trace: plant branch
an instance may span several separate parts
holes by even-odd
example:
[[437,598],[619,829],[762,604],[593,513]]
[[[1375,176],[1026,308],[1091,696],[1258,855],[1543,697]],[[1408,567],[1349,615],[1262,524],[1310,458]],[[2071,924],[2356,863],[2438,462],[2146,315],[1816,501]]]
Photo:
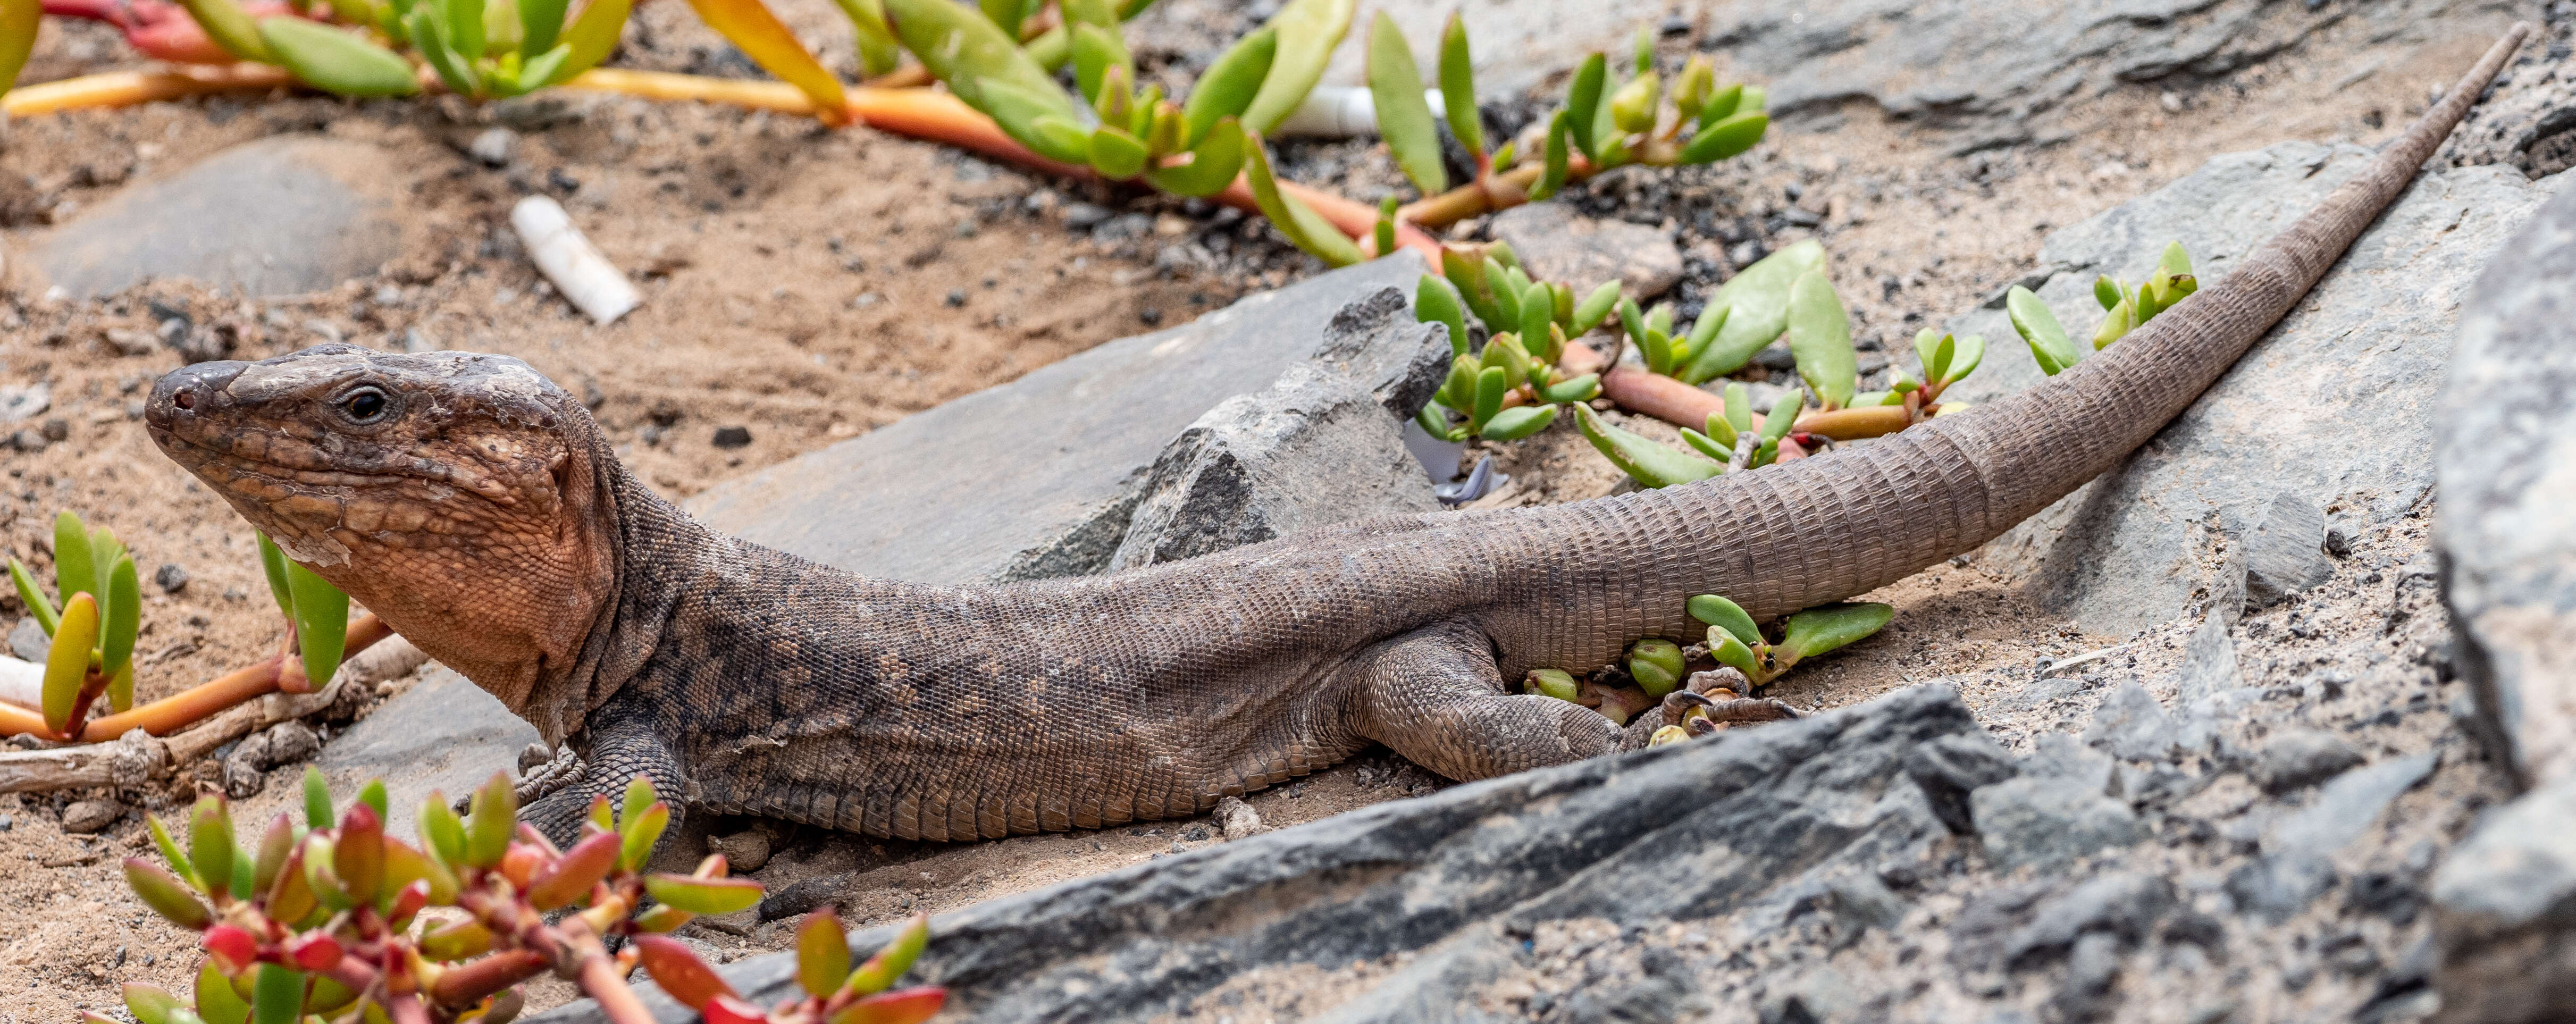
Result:
[[77,77],[16,88],[0,96],[0,110],[14,118],[77,109],[127,106],[154,101],[225,92],[264,91],[294,84],[285,69],[257,64],[238,64],[226,66],[199,66],[155,72],[121,72]]

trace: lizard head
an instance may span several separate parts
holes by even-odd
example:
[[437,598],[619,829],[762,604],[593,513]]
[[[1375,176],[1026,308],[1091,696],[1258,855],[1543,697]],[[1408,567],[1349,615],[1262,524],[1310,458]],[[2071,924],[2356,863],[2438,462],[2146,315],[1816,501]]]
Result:
[[580,708],[552,707],[615,587],[615,538],[607,527],[614,460],[585,407],[526,364],[508,357],[456,352],[388,354],[333,343],[258,362],[207,362],[173,371],[158,382],[146,406],[147,427],[163,452],[210,487],[292,558],[341,588],[428,654],[459,671],[547,731],[548,719],[580,721]]

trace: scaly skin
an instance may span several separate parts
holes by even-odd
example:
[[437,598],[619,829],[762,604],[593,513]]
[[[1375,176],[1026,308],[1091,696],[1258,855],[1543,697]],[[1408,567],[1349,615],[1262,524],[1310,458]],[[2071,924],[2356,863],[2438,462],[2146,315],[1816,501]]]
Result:
[[587,772],[531,811],[549,831],[568,832],[589,800],[640,773],[704,810],[757,813],[887,837],[957,840],[1175,816],[1335,763],[1376,740],[1445,777],[1476,779],[1615,751],[1623,735],[1590,709],[1506,689],[1531,667],[1597,667],[1639,636],[1690,637],[1689,595],[1726,593],[1763,620],[1873,589],[1983,543],[2117,463],[2182,410],[2291,308],[2412,177],[2526,34],[2521,26],[2359,177],[2218,281],[2069,372],[1986,408],[1814,458],[1683,486],[1549,508],[1377,518],[1126,574],[982,587],[939,587],[867,579],[707,531],[626,472],[580,403],[515,359],[462,353],[388,355],[332,344],[257,363],[201,363],[163,378],[146,411],[155,441],[285,549],[557,741],[582,747]]

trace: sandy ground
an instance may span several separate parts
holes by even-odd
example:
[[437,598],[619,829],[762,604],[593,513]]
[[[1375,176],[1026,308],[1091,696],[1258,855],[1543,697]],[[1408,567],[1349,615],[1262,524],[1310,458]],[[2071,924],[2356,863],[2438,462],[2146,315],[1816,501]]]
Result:
[[[1319,269],[1257,226],[1202,206],[1050,183],[919,143],[732,110],[599,99],[526,112],[516,163],[495,171],[461,152],[490,116],[449,102],[361,103],[282,97],[193,101],[23,120],[6,127],[0,185],[49,199],[56,219],[233,144],[272,134],[316,132],[387,147],[406,176],[417,243],[383,275],[300,300],[251,302],[160,283],[94,302],[48,301],[14,288],[0,302],[0,385],[49,380],[68,439],[41,452],[0,454],[0,549],[46,567],[40,545],[54,511],[72,507],[119,531],[146,571],[178,564],[191,580],[173,593],[147,583],[141,694],[156,697],[255,659],[280,635],[242,523],[155,453],[135,417],[142,389],[181,360],[166,348],[125,356],[110,332],[151,331],[172,310],[237,337],[235,355],[257,358],[337,336],[396,347],[405,339],[517,355],[590,400],[626,459],[673,497],[824,445],[1110,339],[1187,317]],[[1857,108],[1781,129],[1749,160],[1591,189],[1587,206],[1678,229],[1699,277],[1723,275],[1729,242],[1691,224],[1753,224],[1771,249],[1811,232],[1771,227],[1791,205],[1813,211],[1863,338],[1891,345],[2021,276],[2045,231],[2154,188],[2213,155],[2291,139],[2376,143],[2394,132],[2485,43],[2463,36],[2382,57],[2378,72],[2347,83],[2363,44],[2330,27],[2285,56],[2217,81],[2145,83],[2057,110],[2035,144],[1954,157],[1958,133]],[[139,791],[0,798],[0,1024],[56,1019],[113,1006],[116,981],[178,982],[197,956],[126,895],[114,864],[148,845],[136,812],[96,836],[66,836],[57,818],[70,798],[105,797],[167,815],[186,784]],[[948,847],[783,830],[763,876],[774,891],[821,878],[854,923],[961,906],[1217,840],[1205,821]],[[1784,680],[1778,693],[1803,706],[1838,706],[1916,680],[2034,663],[2119,641],[2062,628],[1974,563],[1924,572],[1877,595],[1901,609],[1888,633]],[[503,224],[509,202],[537,189],[561,196],[604,250],[643,278],[647,305],[612,328],[594,328],[542,288]],[[1292,824],[1443,784],[1381,753],[1250,799],[1270,825]],[[1606,494],[1617,481],[1564,424],[1505,456],[1530,502]],[[739,62],[677,4],[652,4],[629,31],[625,64],[739,74]],[[94,27],[47,24],[27,81],[123,67],[122,44]],[[1291,148],[1282,165],[1338,168],[1347,193],[1370,200],[1394,181],[1368,142]],[[786,930],[745,917],[690,928],[722,958],[783,945]],[[846,34],[820,0],[781,5],[792,23],[846,64]],[[0,254],[15,256],[48,228],[39,214],[0,227]],[[1068,207],[1104,204],[1123,227],[1068,230]],[[1999,731],[2032,728],[2040,711],[1997,709]],[[713,447],[721,426],[749,427],[747,448]],[[699,828],[732,835],[753,823],[699,818]],[[0,626],[20,612],[0,597]]]

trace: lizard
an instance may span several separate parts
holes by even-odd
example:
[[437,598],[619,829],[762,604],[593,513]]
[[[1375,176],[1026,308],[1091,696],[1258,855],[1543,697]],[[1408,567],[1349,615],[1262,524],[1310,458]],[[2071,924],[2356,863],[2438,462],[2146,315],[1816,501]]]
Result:
[[200,362],[159,379],[145,410],[157,446],[294,557],[582,759],[579,773],[525,810],[540,830],[567,839],[593,799],[641,777],[703,812],[761,815],[881,837],[956,841],[1204,813],[1219,801],[1327,767],[1376,743],[1450,780],[1472,780],[1612,753],[1642,740],[1588,707],[1508,688],[1530,668],[1603,666],[1639,636],[1687,636],[1686,599],[1718,592],[1764,620],[1875,589],[1977,547],[2119,463],[2183,410],[2291,309],[2414,177],[2529,32],[2518,24],[2441,100],[2352,179],[2232,269],[2107,349],[2015,396],[1813,457],[1682,485],[1554,506],[1376,517],[1129,572],[981,586],[940,586],[872,579],[712,532],[634,478],[582,403],[516,358],[460,352],[396,354],[331,343],[256,362]]

